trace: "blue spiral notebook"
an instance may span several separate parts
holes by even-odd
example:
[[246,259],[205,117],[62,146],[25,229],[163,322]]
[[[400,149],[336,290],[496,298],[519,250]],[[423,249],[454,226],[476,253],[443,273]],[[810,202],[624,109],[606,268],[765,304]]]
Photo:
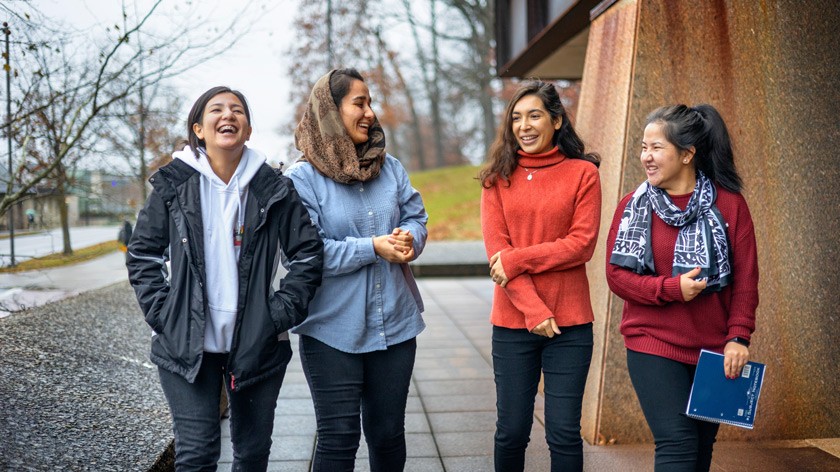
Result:
[[757,362],[748,362],[737,379],[726,379],[723,367],[724,355],[702,349],[685,414],[696,419],[732,425],[749,429],[753,429],[759,397],[765,373],[765,365]]

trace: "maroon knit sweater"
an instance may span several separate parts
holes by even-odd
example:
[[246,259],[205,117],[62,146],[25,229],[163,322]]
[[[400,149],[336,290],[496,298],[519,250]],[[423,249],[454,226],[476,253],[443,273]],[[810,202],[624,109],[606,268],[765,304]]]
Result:
[[[741,194],[731,192],[716,186],[718,194],[716,204],[726,223],[730,246],[733,281],[721,291],[700,295],[685,303],[680,289],[679,278],[671,276],[675,243],[680,228],[667,225],[654,212],[651,231],[651,239],[656,275],[641,275],[609,263],[610,257],[623,211],[633,194],[628,194],[618,204],[608,236],[606,255],[606,274],[610,289],[625,301],[620,329],[627,348],[634,351],[656,355],[684,363],[696,364],[702,348],[722,353],[727,340],[737,336],[748,340],[755,327],[755,313],[759,299],[757,286],[759,277],[754,227],[746,201]],[[686,208],[691,194],[671,196],[674,203],[682,209]]]

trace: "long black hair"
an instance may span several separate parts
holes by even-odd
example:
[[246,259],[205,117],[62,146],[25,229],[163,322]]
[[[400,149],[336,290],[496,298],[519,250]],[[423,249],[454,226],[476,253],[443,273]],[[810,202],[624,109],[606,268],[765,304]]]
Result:
[[741,192],[742,180],[736,170],[729,134],[721,115],[712,105],[702,104],[691,107],[680,104],[661,107],[655,110],[648,115],[646,124],[660,123],[666,139],[680,150],[687,150],[694,145],[695,151],[694,161],[697,169],[701,171],[710,179],[722,187],[732,192]]
[[533,95],[539,98],[550,115],[552,121],[562,120],[561,127],[555,131],[552,140],[562,154],[570,158],[581,159],[593,163],[596,167],[600,165],[600,157],[595,153],[586,153],[584,144],[575,131],[570,121],[557,91],[553,84],[537,80],[533,80],[525,83],[518,88],[509,102],[505,111],[494,142],[490,149],[486,165],[481,171],[478,177],[484,188],[491,188],[499,178],[508,181],[518,162],[517,152],[519,146],[512,129],[513,108],[524,96]]
[[202,124],[204,110],[208,102],[215,96],[222,93],[230,93],[236,96],[242,103],[248,124],[250,125],[251,121],[251,116],[247,101],[242,93],[225,86],[216,86],[203,93],[194,103],[189,113],[187,123],[187,129],[188,143],[194,155],[199,158],[198,148],[207,146],[205,141],[198,138],[193,129],[193,125],[197,123]]

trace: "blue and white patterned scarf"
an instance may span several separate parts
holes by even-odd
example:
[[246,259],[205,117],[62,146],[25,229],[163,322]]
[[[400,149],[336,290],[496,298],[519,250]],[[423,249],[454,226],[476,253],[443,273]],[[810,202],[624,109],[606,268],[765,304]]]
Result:
[[728,239],[726,231],[727,225],[715,204],[717,192],[712,182],[702,172],[698,171],[695,189],[684,211],[675,205],[666,192],[646,182],[639,186],[624,210],[609,263],[634,271],[639,274],[655,274],[650,235],[653,211],[667,224],[680,228],[675,246],[672,276],[691,271],[696,267],[701,267],[701,272],[697,279],[707,278],[707,287],[705,292],[718,291],[730,283],[732,279]]

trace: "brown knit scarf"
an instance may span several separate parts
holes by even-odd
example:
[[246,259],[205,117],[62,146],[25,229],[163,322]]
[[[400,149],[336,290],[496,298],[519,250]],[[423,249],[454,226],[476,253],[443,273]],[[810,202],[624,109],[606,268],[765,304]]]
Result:
[[295,131],[295,145],[303,154],[300,160],[309,162],[322,174],[331,179],[344,184],[368,181],[378,176],[385,158],[385,135],[377,118],[369,129],[369,140],[359,145],[354,145],[342,121],[339,110],[332,99],[329,83],[334,70],[319,79],[312,90],[305,112]]

